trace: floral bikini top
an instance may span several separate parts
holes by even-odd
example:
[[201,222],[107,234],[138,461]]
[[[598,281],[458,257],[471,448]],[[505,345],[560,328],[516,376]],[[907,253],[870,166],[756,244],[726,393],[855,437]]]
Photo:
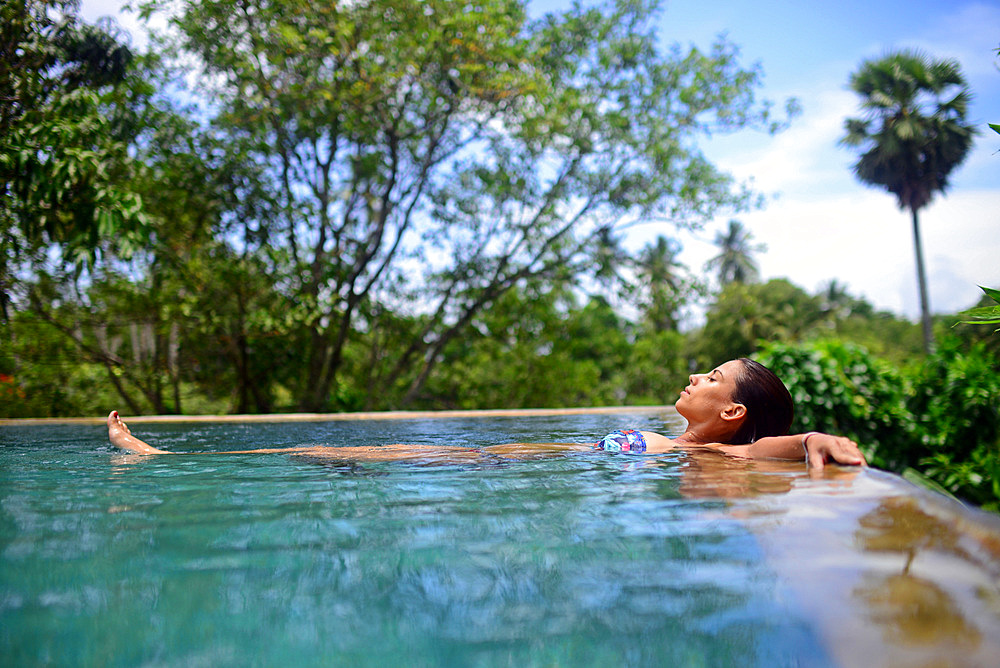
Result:
[[604,437],[593,446],[597,449],[613,452],[628,452],[636,454],[644,453],[647,449],[647,445],[643,436],[639,431],[631,429],[615,431]]

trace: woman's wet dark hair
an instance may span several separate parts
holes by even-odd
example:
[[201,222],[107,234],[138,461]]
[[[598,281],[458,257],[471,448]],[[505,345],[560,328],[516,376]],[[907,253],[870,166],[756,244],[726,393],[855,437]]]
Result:
[[746,407],[746,415],[740,428],[729,442],[733,444],[749,444],[760,438],[787,434],[793,420],[793,402],[789,391],[778,377],[763,365],[747,358],[739,358],[742,365],[742,372],[736,376],[733,401],[742,404]]

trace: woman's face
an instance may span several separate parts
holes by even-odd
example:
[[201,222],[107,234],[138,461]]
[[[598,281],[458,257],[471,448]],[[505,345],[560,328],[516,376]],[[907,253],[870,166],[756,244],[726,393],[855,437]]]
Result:
[[675,404],[677,411],[690,422],[696,423],[709,421],[719,418],[722,413],[733,404],[732,398],[736,387],[736,378],[742,371],[742,363],[737,360],[731,360],[715,368],[711,372],[689,376],[689,385],[684,388]]

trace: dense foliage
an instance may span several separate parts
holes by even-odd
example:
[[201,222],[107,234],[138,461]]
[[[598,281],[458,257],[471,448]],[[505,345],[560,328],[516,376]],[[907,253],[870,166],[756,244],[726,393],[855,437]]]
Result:
[[0,5],[0,301],[6,315],[10,302],[10,285],[22,258],[54,249],[72,261],[88,261],[106,244],[114,244],[120,252],[133,249],[143,224],[140,199],[123,184],[128,167],[127,151],[130,129],[119,111],[126,107],[122,94],[133,54],[118,41],[110,26],[92,26],[74,20],[75,3],[65,0],[11,0]]

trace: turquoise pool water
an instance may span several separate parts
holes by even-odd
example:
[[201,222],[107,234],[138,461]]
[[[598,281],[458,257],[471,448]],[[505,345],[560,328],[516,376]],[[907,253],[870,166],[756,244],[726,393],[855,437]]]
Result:
[[[801,465],[739,461],[680,453],[657,457],[585,452],[517,461],[495,458],[429,466],[412,462],[334,463],[283,454],[126,457],[109,447],[102,426],[0,426],[0,655],[5,665],[372,665],[558,665],[824,666],[829,665],[988,665],[996,656],[1000,625],[997,548],[1000,534],[992,520],[938,501],[883,473],[839,470],[811,479]],[[671,414],[262,424],[132,424],[135,433],[160,448],[215,451],[272,446],[414,443],[481,446],[518,441],[586,442],[622,425],[674,433],[680,426]]]

